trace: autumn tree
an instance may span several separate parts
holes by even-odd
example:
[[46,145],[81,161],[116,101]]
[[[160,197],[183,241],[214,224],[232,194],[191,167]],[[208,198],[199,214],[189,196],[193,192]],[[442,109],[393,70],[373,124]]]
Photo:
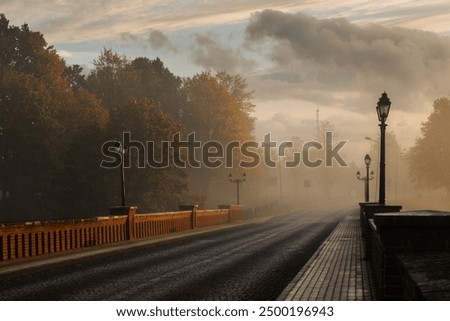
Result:
[[[186,133],[195,133],[196,140],[201,142],[212,141],[218,141],[225,147],[230,141],[237,141],[241,143],[251,139],[255,121],[251,114],[255,108],[251,101],[252,93],[248,91],[245,79],[238,75],[230,75],[225,72],[220,72],[213,76],[210,72],[202,72],[184,80],[183,87],[188,101],[184,111],[181,123]],[[222,168],[213,170],[205,168],[190,170],[191,184],[191,192],[201,195],[208,195],[212,203],[214,196],[218,203],[224,196],[224,191],[229,194],[229,183],[226,178],[230,169]],[[235,149],[234,158],[234,164],[238,163],[240,154]]]
[[[22,27],[10,26],[4,14],[0,17],[0,220],[96,215],[106,212],[108,206],[119,204],[120,192],[119,171],[99,167],[102,160],[101,147],[108,140],[121,140],[124,132],[130,132],[133,139],[144,143],[150,140],[156,147],[163,141],[170,141],[175,133],[183,130],[187,133],[195,131],[202,140],[214,139],[225,143],[231,140],[246,140],[250,138],[253,126],[251,95],[243,78],[222,73],[213,76],[208,73],[202,73],[184,81],[170,72],[159,59],[137,58],[133,60],[105,48],[94,62],[94,68],[86,78],[79,65],[68,66],[52,46],[47,45],[42,33],[31,31],[25,23]],[[143,210],[158,211],[177,208],[186,190],[186,171],[170,166],[158,169],[147,167],[127,169],[127,191],[129,202],[137,205]],[[139,162],[143,153],[130,152],[134,163]],[[160,158],[163,151],[155,147],[153,157]]]
[[65,67],[64,75],[69,83],[69,86],[74,90],[79,90],[86,87],[86,79],[84,74],[83,73],[83,69],[80,65],[74,64],[76,65],[70,65]]
[[[134,141],[138,141],[144,144],[150,140],[156,147],[160,146],[162,141],[171,141],[176,133],[180,131],[178,124],[178,107],[183,104],[180,89],[181,81],[170,73],[159,59],[151,60],[144,58],[138,58],[131,60],[114,52],[110,49],[104,49],[98,58],[93,61],[95,67],[87,77],[86,85],[89,90],[101,99],[110,116],[107,126],[105,140],[114,140],[121,141],[125,132],[130,133]],[[126,170],[127,196],[130,204],[138,205],[142,211],[160,211],[176,209],[186,191],[185,173],[171,164],[164,168],[153,168],[147,164],[138,168],[138,162],[143,160],[144,155],[142,151],[132,150],[133,163],[131,168]],[[155,152],[154,159],[161,159],[163,151],[156,149],[146,151],[150,153]],[[115,196],[114,203],[119,204],[117,197],[121,191],[109,189],[110,194]],[[103,169],[105,175],[112,176],[119,172],[109,169]],[[107,186],[119,186],[117,180]]]
[[251,134],[254,128],[254,119],[251,115],[255,107],[251,101],[251,92],[248,91],[245,79],[238,75],[232,76],[224,72],[220,72],[215,77],[208,72],[203,72],[190,78],[185,79],[184,86],[188,102],[183,120],[183,123],[187,132],[195,132],[198,139],[203,141],[212,140],[216,140],[224,143],[234,140],[247,140],[251,138]]
[[126,104],[129,98],[142,99],[147,99],[158,103],[161,107],[163,111],[170,115],[174,122],[178,122],[183,109],[186,104],[186,98],[181,88],[182,84],[181,78],[174,75],[167,69],[159,58],[153,60],[143,57],[136,58],[131,60],[125,56],[117,54],[111,49],[103,49],[100,55],[93,63],[95,68],[90,73],[87,80],[87,88],[98,97],[102,100],[103,104],[107,107],[117,105]]
[[426,122],[423,123],[421,129],[422,136],[416,140],[415,145],[409,150],[410,173],[416,184],[422,187],[431,189],[446,188],[448,195],[450,192],[450,172],[448,169],[448,164],[450,157],[450,147],[449,143],[450,132],[449,128],[450,116],[450,99],[443,97],[434,101],[433,106],[433,110]]
[[133,85],[133,96],[139,99],[146,98],[158,102],[164,112],[170,115],[170,116],[174,122],[179,122],[186,104],[186,97],[182,88],[182,79],[170,72],[168,68],[165,67],[162,61],[158,58],[152,60],[145,57],[140,57],[131,61],[127,68],[131,72],[137,75],[136,79],[137,81]]
[[30,30],[26,24],[20,27],[11,26],[4,15],[0,15],[0,163],[0,180],[2,192],[0,206],[2,216],[8,219],[15,219],[39,215],[46,216],[64,211],[60,204],[53,202],[58,188],[54,182],[66,168],[62,155],[74,140],[76,133],[91,127],[95,136],[106,123],[108,115],[95,98],[85,90],[73,91],[65,75],[66,66],[64,60],[58,56],[53,47],[48,46],[42,34]]
[[[142,211],[159,211],[176,210],[181,203],[186,189],[185,172],[169,162],[165,168],[151,167],[148,163],[143,166],[146,156],[156,162],[171,156],[161,145],[163,141],[170,142],[174,134],[180,130],[167,113],[163,111],[158,103],[145,99],[138,99],[130,98],[126,104],[115,107],[110,112],[110,121],[108,127],[108,133],[109,139],[116,139],[121,142],[124,133],[130,133],[132,141],[144,143],[151,142],[144,154],[143,149],[135,148],[129,150],[127,156],[131,161],[131,166],[125,170],[126,179],[127,197],[130,204],[138,205]],[[107,175],[114,175],[118,179],[119,171],[112,169],[104,169]],[[113,195],[120,196],[118,188]],[[115,186],[119,186],[117,180]]]

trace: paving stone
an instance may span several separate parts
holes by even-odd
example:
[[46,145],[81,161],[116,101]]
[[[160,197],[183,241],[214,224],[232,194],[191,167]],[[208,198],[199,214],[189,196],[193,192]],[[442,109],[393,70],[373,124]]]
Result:
[[373,293],[371,288],[368,265],[363,259],[363,247],[360,228],[359,217],[351,215],[345,218],[336,228],[311,258],[286,289],[279,298],[279,300],[312,300],[323,301],[338,300],[342,301],[365,300],[373,300]]

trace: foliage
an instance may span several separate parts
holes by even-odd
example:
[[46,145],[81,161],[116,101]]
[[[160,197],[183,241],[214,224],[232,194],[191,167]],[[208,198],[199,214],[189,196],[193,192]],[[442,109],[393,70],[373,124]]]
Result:
[[[95,67],[88,76],[85,87],[102,100],[103,104],[110,114],[110,118],[106,132],[106,140],[116,140],[121,141],[124,132],[130,132],[133,140],[141,142],[153,141],[156,146],[160,146],[160,141],[172,141],[172,136],[180,130],[174,119],[179,115],[174,106],[179,106],[182,96],[180,90],[181,80],[170,73],[159,59],[151,60],[144,58],[137,58],[131,61],[127,58],[119,55],[110,49],[105,49],[94,62]],[[137,204],[142,211],[159,211],[176,209],[186,189],[185,174],[179,169],[172,166],[162,169],[154,169],[147,165],[143,168],[138,168],[137,163],[140,159],[146,161],[141,153],[133,155],[134,167],[126,170],[126,190],[129,204]],[[160,159],[162,150],[157,150],[154,159]],[[110,190],[109,195],[118,193]]]
[[87,80],[87,88],[102,100],[103,104],[107,107],[116,106],[122,104],[126,104],[129,98],[142,99],[148,99],[159,103],[163,110],[170,115],[174,123],[179,120],[180,111],[186,104],[186,100],[181,89],[182,82],[180,78],[175,76],[167,69],[159,58],[152,60],[142,57],[131,60],[124,56],[119,55],[110,49],[104,49],[98,58],[94,60],[94,68],[90,73]]
[[54,181],[65,168],[61,156],[72,142],[76,133],[85,128],[94,127],[97,132],[102,130],[107,120],[107,113],[93,96],[84,90],[73,92],[64,73],[65,64],[52,47],[49,47],[40,33],[30,31],[27,25],[20,27],[10,26],[5,16],[0,15],[0,53],[2,51],[0,69],[0,171],[2,194],[0,209],[12,219],[16,216],[32,217],[43,211],[48,214],[59,211],[57,203],[48,204],[57,190]]
[[417,185],[427,188],[435,189],[444,187],[450,193],[450,172],[447,167],[450,156],[450,147],[448,143],[448,138],[450,134],[448,125],[450,120],[450,99],[443,97],[435,100],[433,106],[434,108],[427,121],[423,123],[421,128],[422,136],[416,140],[416,142],[409,152],[410,172],[412,177]]
[[[0,220],[16,220],[94,216],[105,213],[108,207],[120,204],[120,177],[118,169],[106,169],[99,167],[102,159],[101,147],[107,140],[121,140],[124,132],[130,132],[133,140],[143,142],[152,141],[156,147],[162,141],[170,141],[177,132],[197,132],[197,138],[203,140],[212,139],[224,142],[250,139],[255,120],[250,116],[254,108],[244,78],[221,72],[214,76],[205,72],[183,80],[170,72],[159,58],[153,60],[143,57],[132,59],[117,54],[111,49],[104,49],[93,63],[94,67],[87,75],[79,65],[68,66],[52,46],[47,45],[42,33],[31,31],[25,23],[22,27],[10,26],[4,14],[0,16]],[[128,204],[137,205],[143,211],[159,211],[176,209],[183,200],[187,188],[186,171],[172,166],[162,169],[147,167],[143,170],[134,166],[126,171],[126,188]],[[145,156],[131,149],[130,156],[134,165]],[[154,158],[159,160],[163,150],[156,148]],[[189,172],[195,176],[198,172]]]
[[[187,104],[182,116],[181,121],[186,133],[194,132],[197,141],[218,141],[224,146],[231,141],[238,141],[243,142],[251,139],[255,120],[251,117],[254,107],[251,101],[252,93],[247,91],[247,82],[238,75],[230,75],[225,72],[219,72],[215,76],[208,72],[202,72],[184,80],[183,86],[187,99]],[[224,190],[229,196],[229,182],[227,178],[230,169],[222,168],[214,170],[204,168],[190,170],[190,191],[199,195],[209,195],[210,204],[214,202],[223,202]],[[233,158],[236,164],[239,160],[240,153],[235,153]]]
[[238,139],[242,140],[247,140],[251,138],[251,133],[254,127],[254,119],[249,114],[254,110],[254,106],[251,102],[251,93],[246,91],[247,84],[243,78],[237,75],[231,76],[224,72],[218,73],[215,77],[208,72],[203,72],[185,80],[184,87],[187,97],[188,103],[183,123],[187,132],[195,131],[197,139],[204,141],[211,140],[216,140],[223,143]]

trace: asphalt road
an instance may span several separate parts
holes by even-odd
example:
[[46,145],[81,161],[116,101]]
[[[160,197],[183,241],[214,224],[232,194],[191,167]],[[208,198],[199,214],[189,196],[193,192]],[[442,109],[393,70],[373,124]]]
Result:
[[275,300],[342,218],[349,214],[349,210],[341,209],[328,210],[314,209],[274,217],[266,221],[174,240],[164,243],[150,246],[74,264],[0,280],[0,300],[159,300],[163,301],[188,300]]

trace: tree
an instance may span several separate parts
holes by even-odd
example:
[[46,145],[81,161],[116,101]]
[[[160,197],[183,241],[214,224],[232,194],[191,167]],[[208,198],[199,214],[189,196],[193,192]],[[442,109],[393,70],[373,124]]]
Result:
[[80,65],[74,64],[76,65],[66,66],[64,73],[64,75],[69,83],[70,87],[74,90],[79,90],[86,87],[86,79],[84,75],[83,74],[83,69]]
[[45,81],[50,81],[61,80],[54,83],[54,86],[62,85],[61,78],[58,79],[65,66],[64,61],[58,56],[56,51],[52,46],[48,46],[42,34],[38,32],[32,32],[26,23],[20,27],[10,26],[4,14],[0,14],[0,44],[1,48],[0,61],[0,69],[4,70],[10,69],[22,74],[26,74]]
[[93,61],[94,67],[95,67],[88,76],[86,85],[89,91],[96,95],[96,97],[100,99],[106,108],[110,108],[113,106],[124,104],[126,103],[130,95],[134,81],[135,75],[126,72],[126,67],[129,62],[125,56],[121,56],[109,49],[103,49],[99,57]]
[[[30,30],[26,24],[20,27],[10,26],[4,14],[0,16],[0,204],[1,219],[18,219],[97,215],[111,205],[118,205],[120,196],[118,171],[102,169],[99,165],[102,160],[101,147],[108,140],[121,140],[123,132],[130,132],[133,139],[144,143],[150,140],[156,147],[154,157],[159,159],[164,151],[158,148],[160,142],[172,140],[174,134],[184,129],[189,132],[196,131],[202,139],[213,139],[224,142],[249,139],[255,122],[250,115],[254,107],[250,100],[252,94],[247,92],[245,79],[219,72],[215,77],[205,73],[183,81],[168,70],[160,59],[139,58],[131,60],[106,48],[94,62],[95,67],[86,78],[78,65],[68,66],[52,46],[47,44],[42,34]],[[127,169],[128,200],[143,210],[159,211],[176,208],[185,193],[186,187],[185,171],[171,166],[161,169],[147,167]],[[132,162],[137,163],[143,155],[135,156]]]
[[158,102],[160,105],[163,111],[170,115],[174,122],[179,122],[186,104],[186,97],[182,89],[182,82],[181,78],[174,75],[167,69],[159,58],[152,60],[144,57],[140,57],[133,60],[129,65],[127,69],[137,74],[136,84],[133,84],[133,96],[140,99],[147,98]]
[[[208,141],[218,141],[225,147],[230,141],[237,141],[241,143],[251,139],[255,121],[251,114],[254,109],[251,99],[251,93],[247,89],[247,83],[243,78],[237,75],[233,76],[223,72],[218,73],[214,76],[208,72],[202,72],[184,80],[183,86],[187,99],[187,103],[181,122],[186,133],[195,133],[196,140],[204,143]],[[226,189],[223,184],[230,184],[226,179],[229,169],[222,168],[213,171],[206,168],[190,170],[191,184],[191,193],[220,197]],[[239,161],[240,153],[236,152],[233,156],[234,164]],[[220,198],[213,201],[223,202]]]
[[422,137],[417,138],[414,146],[410,149],[409,153],[410,173],[415,183],[419,186],[432,189],[445,188],[448,194],[450,193],[450,172],[448,169],[448,161],[450,158],[450,146],[448,143],[450,135],[449,125],[450,119],[450,99],[444,97],[434,100],[433,107],[434,108],[427,121],[423,123],[421,129]]
[[205,141],[210,140],[215,140],[226,143],[232,140],[247,140],[252,137],[251,133],[254,128],[254,123],[255,119],[250,116],[254,109],[254,105],[251,102],[251,92],[247,92],[247,83],[243,78],[237,75],[231,76],[224,72],[218,73],[215,77],[208,72],[203,72],[191,78],[184,79],[184,89],[187,95],[188,103],[183,123],[187,132],[195,132],[198,139]]
[[159,58],[152,60],[142,57],[131,60],[124,56],[119,55],[110,49],[104,49],[98,58],[94,60],[94,68],[89,75],[87,81],[87,88],[102,100],[103,104],[108,107],[116,105],[127,104],[128,98],[147,99],[159,103],[163,111],[170,115],[174,122],[178,122],[182,111],[186,104],[186,98],[181,88],[182,84],[181,78],[175,76],[167,69]]
[[91,126],[96,134],[106,123],[107,113],[93,96],[84,90],[73,91],[65,73],[66,67],[64,60],[58,56],[55,50],[47,44],[42,34],[30,30],[26,24],[21,27],[10,26],[8,21],[4,15],[0,15],[0,98],[0,179],[2,194],[0,205],[1,215],[9,219],[30,218],[40,215],[47,217],[52,214],[64,212],[64,208],[54,200],[59,188],[55,183],[55,179],[61,176],[66,166],[62,156],[79,132]]
[[[153,168],[147,164],[139,169],[138,163],[145,161],[143,154],[135,149],[129,151],[129,157],[132,161],[131,168],[125,170],[129,203],[138,205],[142,211],[159,211],[176,210],[186,191],[185,173],[169,162],[169,166],[162,168]],[[159,104],[146,99],[141,100],[130,98],[127,104],[118,106],[111,111],[111,118],[107,130],[109,139],[116,139],[120,141],[124,132],[129,132],[132,140],[144,143],[148,141],[153,143],[153,150],[147,149],[147,153],[156,160],[162,159],[165,151],[160,148],[163,141],[171,141],[174,133],[178,132],[180,129],[160,107]],[[105,172],[114,171],[118,175],[117,170],[104,169]],[[119,188],[113,195],[119,196]],[[115,186],[119,186],[117,180]]]
[[[95,67],[87,78],[87,88],[101,99],[110,116],[104,139],[121,141],[124,133],[129,132],[134,140],[144,144],[150,140],[157,147],[164,141],[172,141],[173,135],[181,130],[176,121],[179,113],[174,111],[178,106],[178,101],[182,101],[178,80],[167,70],[159,59],[151,60],[144,58],[137,58],[132,61],[115,53],[110,49],[105,49],[94,62]],[[142,211],[160,211],[176,209],[186,190],[185,173],[171,164],[165,168],[153,168],[147,164],[138,168],[138,162],[144,160],[142,153],[136,154],[133,150],[133,167],[126,170],[127,190],[127,197],[130,204],[138,205]],[[109,189],[109,196],[104,196],[113,204],[118,204],[119,189],[113,190]],[[112,177],[109,186],[120,186],[112,173],[116,171],[104,169],[105,174]],[[161,159],[162,150],[157,149],[153,159]]]

